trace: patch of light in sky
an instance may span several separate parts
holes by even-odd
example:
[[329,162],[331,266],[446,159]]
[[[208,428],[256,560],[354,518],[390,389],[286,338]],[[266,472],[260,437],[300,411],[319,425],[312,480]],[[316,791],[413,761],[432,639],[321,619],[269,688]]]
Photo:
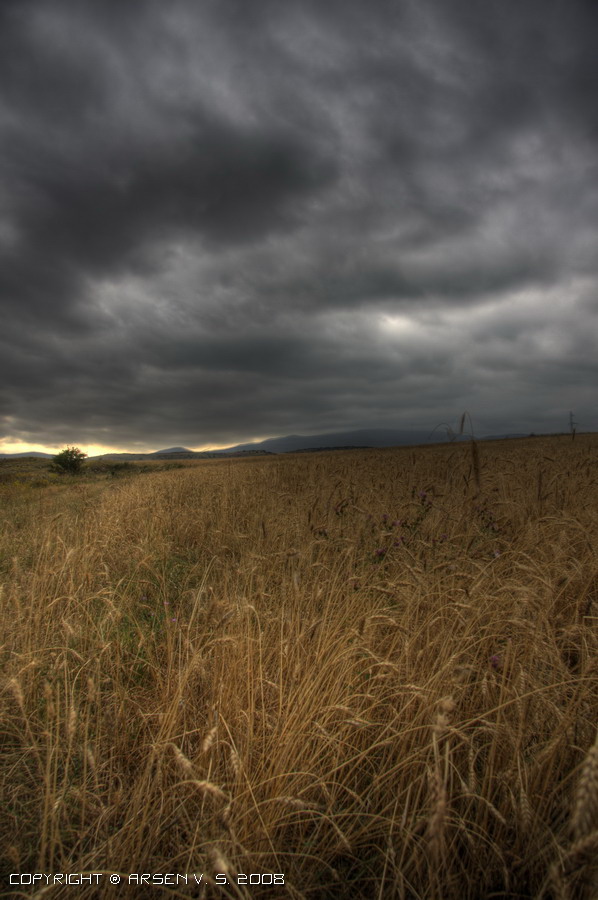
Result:
[[411,335],[418,331],[419,327],[417,323],[408,317],[403,315],[399,315],[381,314],[379,321],[380,328],[385,332],[395,335]]

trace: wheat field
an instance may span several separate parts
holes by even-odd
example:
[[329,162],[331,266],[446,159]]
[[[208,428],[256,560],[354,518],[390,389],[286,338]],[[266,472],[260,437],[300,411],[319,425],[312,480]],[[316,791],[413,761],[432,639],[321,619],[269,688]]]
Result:
[[[579,435],[411,448],[330,452],[235,460],[201,460],[172,471],[142,471],[119,479],[87,474],[50,483],[5,480],[0,486],[1,692],[0,696],[1,894],[17,897],[136,897],[443,898],[589,898],[598,896],[598,435]],[[70,873],[100,874],[95,884],[9,884],[11,873]],[[129,882],[130,873],[202,873],[201,883],[183,883]],[[119,888],[109,885],[109,873],[122,875]]]

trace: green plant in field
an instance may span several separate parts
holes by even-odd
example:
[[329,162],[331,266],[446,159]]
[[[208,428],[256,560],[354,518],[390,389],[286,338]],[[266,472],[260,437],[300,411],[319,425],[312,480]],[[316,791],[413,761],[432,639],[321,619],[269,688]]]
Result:
[[83,461],[88,455],[78,448],[69,446],[53,457],[53,462],[56,467],[63,472],[71,474],[77,474],[81,469]]

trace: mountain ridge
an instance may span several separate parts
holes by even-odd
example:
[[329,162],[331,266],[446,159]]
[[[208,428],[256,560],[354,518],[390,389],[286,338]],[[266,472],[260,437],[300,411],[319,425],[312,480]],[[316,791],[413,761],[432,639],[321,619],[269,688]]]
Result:
[[[116,452],[87,457],[91,460],[106,459],[136,460],[151,459],[194,459],[313,451],[331,449],[352,449],[423,445],[467,441],[471,439],[469,435],[450,434],[439,431],[394,429],[359,429],[341,432],[328,432],[311,435],[294,434],[265,439],[261,441],[243,443],[220,449],[197,451],[177,446],[150,452]],[[37,451],[30,451],[25,453],[0,454],[0,459],[29,458],[52,459],[54,455]],[[511,439],[530,437],[529,433],[510,432],[503,434],[492,434],[475,438],[481,441]]]
[[0,453],[0,459],[25,458],[33,458],[52,459],[55,454],[50,454],[38,451],[28,451],[30,452],[14,453]]

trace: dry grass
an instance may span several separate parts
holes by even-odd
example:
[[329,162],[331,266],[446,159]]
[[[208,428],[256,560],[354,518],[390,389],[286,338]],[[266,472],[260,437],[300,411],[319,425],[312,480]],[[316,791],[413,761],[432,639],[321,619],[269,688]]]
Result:
[[[598,663],[598,441],[593,435],[482,444],[197,462],[177,471],[148,473],[123,480],[74,480],[58,487],[0,485],[1,694],[2,890],[8,890],[8,872],[204,873],[205,891],[180,884],[169,896],[384,898],[596,897],[598,822]],[[285,885],[260,889],[236,884],[238,873],[285,873]],[[119,896],[104,880],[101,888],[77,887],[77,896]],[[45,892],[52,897],[71,896],[73,888],[57,886]],[[135,896],[161,896],[161,888],[137,888]],[[215,884],[218,873],[228,876],[226,888]]]

